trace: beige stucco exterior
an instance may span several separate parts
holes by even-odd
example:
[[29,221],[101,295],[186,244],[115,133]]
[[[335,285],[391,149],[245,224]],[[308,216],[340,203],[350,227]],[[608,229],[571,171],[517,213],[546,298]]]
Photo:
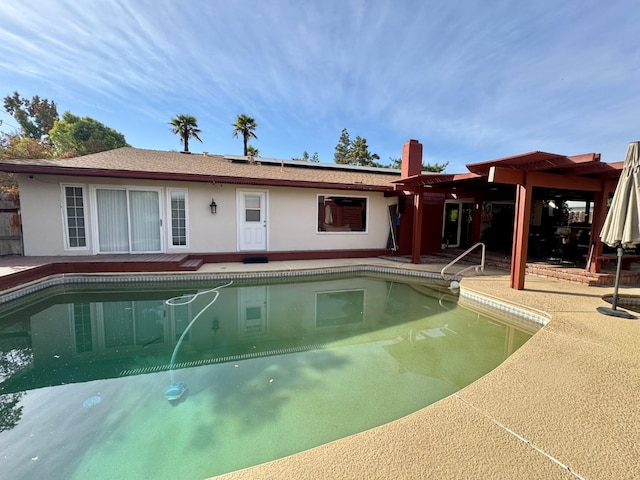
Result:
[[[91,255],[100,253],[97,246],[94,190],[95,186],[139,187],[145,189],[157,189],[160,198],[161,234],[161,253],[224,253],[240,251],[238,240],[238,191],[266,192],[266,217],[267,231],[266,252],[324,250],[375,249],[386,247],[389,233],[388,205],[396,203],[396,198],[386,198],[382,192],[329,190],[312,188],[267,187],[197,182],[179,182],[110,178],[98,178],[19,174],[21,210],[25,255]],[[318,195],[354,196],[367,198],[367,232],[317,232],[317,207]],[[63,185],[83,186],[85,192],[87,235],[87,248],[66,248],[65,235]],[[172,189],[184,189],[187,193],[188,245],[184,247],[171,247],[168,192]],[[209,206],[213,197],[217,205],[217,214],[211,214]]]

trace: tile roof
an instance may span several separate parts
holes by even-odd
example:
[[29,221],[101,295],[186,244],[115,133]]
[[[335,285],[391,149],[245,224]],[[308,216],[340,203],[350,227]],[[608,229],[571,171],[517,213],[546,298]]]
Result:
[[0,160],[0,170],[18,173],[33,173],[82,176],[137,178],[196,181],[214,181],[222,183],[237,183],[259,185],[304,186],[320,186],[358,190],[393,190],[391,182],[400,178],[400,170],[318,164],[303,162],[264,160],[257,156],[253,162],[246,161],[246,157],[230,157],[208,154],[186,154],[178,152],[149,150],[126,147],[85,156],[62,159]]

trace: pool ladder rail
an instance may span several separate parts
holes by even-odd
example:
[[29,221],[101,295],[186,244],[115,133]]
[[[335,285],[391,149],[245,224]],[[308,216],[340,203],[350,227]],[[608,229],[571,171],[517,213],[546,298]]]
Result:
[[478,242],[466,250],[453,260],[443,267],[440,273],[444,279],[446,270],[454,265],[459,261],[479,247],[481,247],[481,261],[480,265],[473,265],[466,267],[452,275],[459,276],[468,271],[473,269],[476,273],[480,272],[484,272],[485,263],[486,255],[486,247],[484,243]]

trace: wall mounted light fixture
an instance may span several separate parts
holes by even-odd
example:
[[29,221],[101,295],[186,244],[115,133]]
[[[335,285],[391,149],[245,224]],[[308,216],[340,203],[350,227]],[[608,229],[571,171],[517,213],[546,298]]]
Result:
[[217,212],[217,205],[214,199],[212,197],[212,200],[210,204],[209,205],[210,209],[212,214],[216,214]]

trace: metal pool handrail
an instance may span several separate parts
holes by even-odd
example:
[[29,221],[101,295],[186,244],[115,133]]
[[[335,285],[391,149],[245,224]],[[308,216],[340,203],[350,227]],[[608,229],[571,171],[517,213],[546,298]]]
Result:
[[485,261],[486,255],[486,247],[484,243],[478,242],[457,257],[445,266],[440,273],[443,278],[447,269],[455,264],[460,260],[473,251],[478,247],[481,247],[481,261],[480,265],[472,265],[461,270],[454,275],[460,275],[465,272],[471,269],[475,269],[476,273],[480,271],[484,272]]

